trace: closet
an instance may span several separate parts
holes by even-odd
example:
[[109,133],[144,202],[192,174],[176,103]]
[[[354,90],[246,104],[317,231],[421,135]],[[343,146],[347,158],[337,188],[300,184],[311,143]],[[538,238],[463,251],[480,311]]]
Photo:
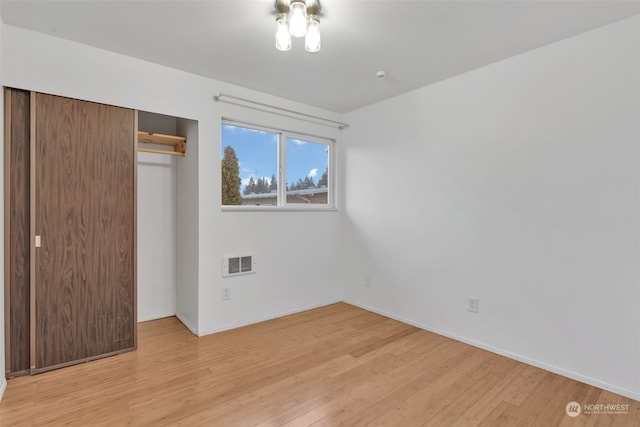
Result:
[[[137,282],[138,300],[138,322],[142,322],[176,315],[177,283],[177,168],[185,159],[183,151],[185,138],[176,138],[178,118],[146,111],[138,111],[138,153],[137,174],[138,196],[137,200],[138,216],[137,230],[138,248]],[[179,147],[173,141],[180,142]]]
[[5,301],[6,377],[36,373],[136,349],[136,148],[137,118],[134,110],[56,96],[5,88]]

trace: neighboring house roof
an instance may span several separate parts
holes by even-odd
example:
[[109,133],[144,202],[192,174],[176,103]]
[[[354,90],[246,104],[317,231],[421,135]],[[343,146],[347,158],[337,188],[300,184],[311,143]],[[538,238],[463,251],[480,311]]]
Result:
[[[297,190],[291,190],[286,192],[287,196],[294,195],[311,195],[318,194],[327,193],[328,191],[327,187],[322,187],[318,188],[313,188]],[[250,200],[251,199],[261,199],[277,197],[277,193],[275,190],[268,193],[258,193],[260,194],[253,193],[246,195],[242,195],[242,199]]]

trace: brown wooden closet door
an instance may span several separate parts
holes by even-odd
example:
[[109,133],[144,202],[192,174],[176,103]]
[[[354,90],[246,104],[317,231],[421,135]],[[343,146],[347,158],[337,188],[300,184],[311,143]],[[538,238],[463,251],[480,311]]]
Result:
[[6,88],[5,93],[5,220],[7,230],[5,234],[5,275],[6,299],[5,303],[6,335],[6,372],[9,377],[30,372],[30,364],[30,201],[30,92]]
[[135,348],[135,204],[135,159],[134,142],[135,112],[127,109],[37,93],[35,104],[35,173],[34,194],[35,234],[41,236],[41,246],[35,249],[35,351],[32,356],[36,372]]

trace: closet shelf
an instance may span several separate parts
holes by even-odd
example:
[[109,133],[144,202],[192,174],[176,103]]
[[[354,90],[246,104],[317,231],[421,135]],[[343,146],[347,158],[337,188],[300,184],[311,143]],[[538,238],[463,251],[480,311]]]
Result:
[[144,152],[160,154],[165,154],[179,156],[185,156],[186,150],[186,138],[177,136],[142,131],[138,131],[138,142],[140,143],[173,147],[173,151],[138,147],[138,152]]

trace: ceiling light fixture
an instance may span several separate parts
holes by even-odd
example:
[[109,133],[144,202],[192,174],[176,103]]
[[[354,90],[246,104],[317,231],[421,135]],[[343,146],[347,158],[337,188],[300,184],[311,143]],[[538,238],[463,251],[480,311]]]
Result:
[[287,51],[291,49],[292,45],[291,35],[289,33],[289,22],[288,15],[284,13],[279,13],[276,19],[276,48],[281,51]]
[[321,47],[320,24],[318,17],[321,9],[320,0],[276,0],[275,4],[276,12],[276,48],[281,51],[287,51],[291,49],[292,43],[291,37],[305,37],[305,50],[312,53],[319,52]]

